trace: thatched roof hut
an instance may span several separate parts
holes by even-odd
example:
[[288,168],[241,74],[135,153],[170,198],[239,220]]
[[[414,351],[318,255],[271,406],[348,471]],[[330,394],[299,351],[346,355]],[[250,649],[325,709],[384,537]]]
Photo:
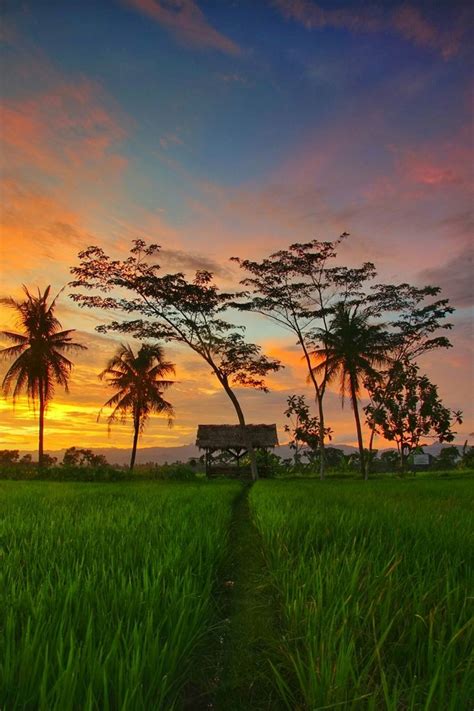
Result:
[[264,424],[254,425],[246,425],[246,436],[240,425],[199,425],[197,435],[196,444],[199,448],[214,451],[218,450],[239,449],[246,449],[249,437],[253,447],[263,449],[272,448],[278,445],[277,431],[275,424],[268,425]]

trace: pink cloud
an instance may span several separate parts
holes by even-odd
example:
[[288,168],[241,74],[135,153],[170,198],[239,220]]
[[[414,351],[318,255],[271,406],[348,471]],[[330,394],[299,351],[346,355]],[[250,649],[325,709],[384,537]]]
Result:
[[401,168],[406,178],[416,183],[432,186],[457,183],[461,182],[461,179],[454,169],[441,166],[434,163],[427,157],[421,157],[413,153],[408,153],[403,159]]
[[196,47],[208,49],[214,49],[230,55],[241,55],[241,49],[234,41],[214,29],[208,22],[203,13],[193,0],[123,0],[128,4],[160,24],[173,33],[186,44]]
[[389,31],[396,32],[405,39],[417,45],[434,49],[440,52],[446,60],[456,53],[459,47],[459,32],[448,33],[440,30],[427,20],[418,9],[408,4],[403,4],[392,11],[384,10],[378,7],[360,8],[325,9],[310,0],[271,0],[273,6],[277,8],[286,19],[298,22],[308,30],[329,27],[340,29],[345,29],[351,32],[382,32]]
[[35,169],[44,175],[58,179],[77,182],[110,173],[116,174],[124,168],[127,160],[117,151],[117,146],[125,137],[125,130],[104,104],[99,85],[82,78],[78,83],[72,84],[62,80],[56,81],[54,85],[25,98],[6,100],[1,108],[2,124],[2,141],[10,170],[26,168]]

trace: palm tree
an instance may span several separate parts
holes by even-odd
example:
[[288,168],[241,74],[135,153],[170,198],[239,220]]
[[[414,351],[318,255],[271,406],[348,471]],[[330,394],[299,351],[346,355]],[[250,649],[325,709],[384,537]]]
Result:
[[358,404],[358,398],[363,377],[376,374],[375,366],[384,364],[388,360],[386,339],[383,326],[369,323],[370,314],[368,310],[359,310],[358,306],[352,307],[343,301],[336,305],[332,320],[328,330],[318,329],[315,336],[322,345],[313,352],[319,362],[314,368],[315,374],[326,374],[326,382],[329,383],[338,377],[340,381],[340,390],[343,406],[345,396],[349,393],[355,418],[360,458],[361,473],[368,478]]
[[35,407],[37,400],[39,405],[39,437],[38,456],[39,466],[42,466],[44,458],[44,418],[48,403],[53,399],[56,383],[62,386],[68,392],[68,383],[73,363],[62,354],[72,350],[85,350],[86,346],[73,342],[71,338],[74,329],[61,331],[61,324],[55,316],[54,311],[58,294],[48,306],[48,302],[51,286],[47,287],[42,295],[39,289],[37,295],[31,294],[25,285],[23,287],[26,297],[22,302],[9,297],[0,299],[0,303],[14,309],[18,316],[18,325],[24,330],[21,334],[8,331],[1,331],[2,335],[15,344],[0,351],[0,356],[4,358],[17,357],[3,378],[2,389],[7,397],[13,385],[13,401],[24,391]]
[[170,425],[174,414],[173,406],[162,397],[163,391],[170,387],[174,381],[162,380],[163,376],[175,373],[174,364],[164,360],[164,349],[158,345],[143,344],[135,356],[130,346],[122,344],[99,377],[106,380],[107,384],[117,391],[105,404],[101,410],[98,419],[104,407],[110,407],[114,408],[108,419],[109,426],[118,419],[125,420],[128,413],[132,415],[134,434],[130,466],[130,471],[134,468],[138,439],[151,413],[166,414]]

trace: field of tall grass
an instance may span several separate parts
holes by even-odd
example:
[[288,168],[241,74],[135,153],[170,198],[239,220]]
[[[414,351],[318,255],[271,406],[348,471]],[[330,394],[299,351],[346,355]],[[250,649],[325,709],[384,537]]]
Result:
[[0,481],[0,709],[144,711],[215,708],[236,711],[314,711],[323,709],[456,711],[473,708],[473,530],[474,488],[471,480],[363,481],[298,480],[262,481],[245,490],[239,481],[94,483]]
[[263,540],[268,567],[280,602],[279,623],[282,638],[275,640],[276,656],[271,669],[287,709],[415,709],[453,711],[471,708],[474,702],[473,653],[473,535],[472,515],[474,499],[471,481],[374,482],[365,485],[355,482],[296,482],[274,482],[259,482],[250,492],[251,510]]
[[33,482],[0,482],[0,709],[10,710],[129,709],[174,709],[195,662],[193,654],[208,630],[212,615],[212,594],[219,564],[225,554],[233,501],[241,486],[228,481],[211,486],[185,483],[97,484]]

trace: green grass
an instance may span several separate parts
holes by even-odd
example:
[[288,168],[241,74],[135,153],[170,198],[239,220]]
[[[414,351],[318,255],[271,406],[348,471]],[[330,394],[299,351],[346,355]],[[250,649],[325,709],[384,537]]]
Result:
[[174,709],[195,661],[192,655],[214,619],[212,596],[217,570],[226,549],[233,500],[241,489],[238,483],[204,484],[69,484],[0,482],[0,708],[10,711],[17,709],[124,709]]
[[255,520],[265,543],[267,561],[280,602],[281,638],[279,660],[273,665],[276,682],[288,709],[423,709],[459,711],[473,704],[472,648],[472,597],[474,586],[472,571],[472,515],[474,500],[472,482],[336,482],[299,482],[260,482],[251,490],[250,501]]
[[238,482],[175,482],[68,483],[0,481],[0,709],[131,711],[211,708],[240,711],[343,709],[456,711],[474,706],[473,650],[473,527],[474,489],[472,480],[419,478],[401,481],[262,481],[244,491]]
[[222,670],[217,690],[212,701],[215,708],[242,711],[257,709],[261,711],[277,711],[281,708],[278,690],[274,682],[270,661],[274,652],[275,628],[274,604],[272,582],[265,564],[261,538],[250,516],[247,492],[245,490],[235,506],[230,539],[230,555],[227,561],[224,584],[231,593],[228,607],[229,623],[223,640],[224,644]]

